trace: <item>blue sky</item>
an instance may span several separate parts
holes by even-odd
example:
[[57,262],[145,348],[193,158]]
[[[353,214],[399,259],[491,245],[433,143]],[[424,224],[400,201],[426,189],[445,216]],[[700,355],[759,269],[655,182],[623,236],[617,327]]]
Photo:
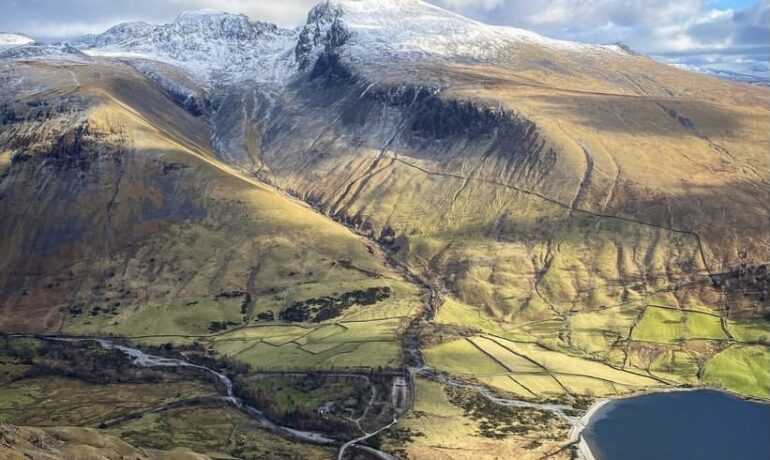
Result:
[[767,69],[770,58],[770,0],[505,0],[432,0],[482,21],[530,29],[552,37],[595,43],[623,42],[640,51],[666,61],[740,71]]
[[[770,55],[770,0],[428,0],[433,3],[484,22],[530,29],[547,36],[593,43],[607,43],[622,42],[641,52],[669,61],[738,69],[767,65]],[[102,31],[118,22],[140,20],[156,23],[171,21],[182,10],[207,8],[244,13],[255,19],[266,20],[286,26],[294,26],[303,22],[309,9],[320,0],[2,0],[3,5],[0,9],[0,31],[22,32],[42,39],[63,38]]]
[[757,3],[756,0],[713,0],[708,2],[708,5],[713,8],[722,8],[720,9],[730,8],[739,9]]

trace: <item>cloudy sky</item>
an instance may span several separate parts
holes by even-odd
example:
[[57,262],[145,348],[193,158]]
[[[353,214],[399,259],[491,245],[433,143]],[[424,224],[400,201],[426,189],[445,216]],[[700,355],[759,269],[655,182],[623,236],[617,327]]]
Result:
[[[770,57],[770,0],[430,0],[430,2],[484,22],[526,28],[548,36],[594,43],[624,42],[637,50],[666,60],[739,69],[760,65],[766,67]],[[244,13],[253,18],[270,21],[286,26],[294,26],[303,22],[308,11],[318,0],[2,0],[0,31],[22,32],[43,39],[57,39],[102,31],[118,22],[137,20],[158,23],[171,21],[180,11],[205,8]]]

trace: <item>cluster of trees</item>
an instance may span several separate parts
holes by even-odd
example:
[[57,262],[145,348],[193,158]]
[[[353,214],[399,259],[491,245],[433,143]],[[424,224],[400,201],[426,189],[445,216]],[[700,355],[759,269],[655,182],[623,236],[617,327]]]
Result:
[[768,293],[770,285],[770,277],[768,273],[770,270],[767,264],[754,266],[744,263],[738,269],[731,272],[713,275],[712,280],[713,285],[728,296],[739,294],[744,297],[748,297],[756,301],[769,312],[767,302],[769,298]]
[[465,415],[479,423],[479,434],[484,437],[495,439],[503,439],[513,434],[524,435],[534,431],[545,432],[557,427],[561,422],[559,418],[551,412],[529,408],[521,408],[498,405],[477,393],[457,388],[448,388],[448,395],[451,402],[464,410]]
[[274,392],[269,388],[251,385],[238,379],[235,383],[235,391],[245,403],[260,410],[270,419],[276,422],[296,429],[328,433],[340,439],[349,439],[360,435],[360,431],[351,421],[342,419],[330,414],[320,414],[316,407],[311,407],[299,404],[293,404],[287,407],[278,407]]
[[93,384],[166,382],[188,379],[199,379],[203,377],[203,372],[194,368],[152,368],[135,366],[127,355],[119,350],[102,348],[99,344],[91,342],[65,342],[8,337],[2,337],[2,349],[4,355],[20,363],[29,365],[28,369],[20,378],[55,375],[80,379]]
[[373,287],[363,290],[356,290],[344,293],[339,296],[326,296],[318,298],[313,298],[300,302],[294,302],[287,308],[280,312],[279,317],[282,321],[291,322],[322,322],[340,316],[344,310],[354,305],[369,306],[390,297],[391,291],[390,287],[385,286],[383,287]]

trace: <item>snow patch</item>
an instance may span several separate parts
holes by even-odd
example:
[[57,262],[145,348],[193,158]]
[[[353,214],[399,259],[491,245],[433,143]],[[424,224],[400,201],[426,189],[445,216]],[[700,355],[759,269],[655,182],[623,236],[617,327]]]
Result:
[[20,46],[32,43],[36,41],[30,37],[24,35],[12,33],[4,33],[0,32],[0,51],[13,47]]

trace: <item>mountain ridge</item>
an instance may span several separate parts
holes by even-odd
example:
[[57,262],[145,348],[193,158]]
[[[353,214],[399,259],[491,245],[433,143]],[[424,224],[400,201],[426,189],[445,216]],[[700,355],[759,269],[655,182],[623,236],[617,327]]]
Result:
[[[487,26],[421,1],[377,2],[339,0],[319,3],[309,11],[306,23],[292,31],[267,23],[252,20],[243,15],[204,10],[181,13],[173,22],[148,29],[144,26],[119,25],[102,34],[72,43],[77,47],[93,50],[92,54],[112,51],[147,52],[149,56],[157,54],[184,62],[197,60],[185,57],[184,51],[171,48],[155,49],[157,40],[146,35],[150,32],[168,41],[168,34],[177,33],[199,42],[203,37],[195,33],[209,28],[209,39],[223,39],[236,42],[231,48],[237,47],[238,42],[250,43],[254,47],[261,47],[262,32],[268,40],[271,34],[286,36],[300,34],[299,41],[294,47],[299,66],[303,67],[303,53],[311,50],[301,41],[313,34],[313,46],[326,46],[325,40],[332,46],[343,46],[342,38],[354,34],[364,52],[350,51],[352,60],[362,60],[364,55],[379,56],[379,60],[402,56],[406,59],[417,58],[422,55],[450,59],[468,58],[474,60],[485,59],[482,49],[495,48],[503,49],[519,41],[530,42],[545,46],[566,47],[574,51],[584,50],[625,52],[621,46],[588,45],[550,39],[528,31],[506,27]],[[376,29],[382,29],[388,38],[378,37]],[[439,37],[454,37],[449,43],[442,43]],[[257,33],[242,34],[244,29],[255,28]],[[287,43],[285,49],[275,51],[284,55],[291,45]],[[137,29],[139,37],[132,37],[127,33]],[[195,27],[185,31],[183,24]],[[403,37],[399,39],[396,30],[401,30]],[[396,42],[391,46],[382,46],[386,42]],[[401,21],[398,27],[393,27],[397,21]],[[231,59],[237,53],[229,53]]]
[[[305,24],[292,29],[282,28],[267,22],[252,19],[240,14],[208,9],[184,11],[167,24],[154,25],[139,21],[116,24],[104,33],[84,36],[65,42],[75,48],[113,57],[125,52],[124,57],[160,59],[176,65],[187,63],[187,69],[207,78],[217,68],[224,68],[227,73],[236,70],[243,72],[245,67],[253,64],[254,59],[226,51],[228,58],[216,63],[206,62],[205,58],[194,53],[186,57],[178,45],[158,50],[152,46],[153,39],[146,36],[154,30],[162,35],[175,26],[184,23],[199,25],[228,22],[241,25],[240,30],[244,31],[244,24],[257,25],[256,29],[267,32],[271,30],[283,36],[298,35],[294,53],[301,69],[304,65],[300,50],[303,32],[307,35],[316,24],[311,24],[322,16],[337,28],[358,29],[358,33],[387,25],[387,14],[396,14],[413,23],[429,20],[416,27],[423,32],[432,32],[422,36],[423,42],[408,39],[410,27],[397,29],[406,39],[397,41],[402,45],[396,48],[378,45],[384,41],[376,37],[363,46],[364,52],[351,51],[356,60],[368,54],[384,53],[390,58],[432,55],[436,58],[482,60],[492,58],[518,42],[565,48],[578,52],[596,52],[609,51],[634,55],[639,54],[622,43],[604,45],[590,44],[548,38],[533,32],[506,26],[487,25],[420,0],[400,0],[393,2],[378,2],[367,0],[332,0],[319,3],[310,10]],[[694,66],[674,65],[684,70],[725,79],[764,85],[766,78],[749,76],[726,71],[696,70]],[[278,51],[274,46],[260,49],[263,56],[286,53],[291,45],[287,44]],[[237,28],[222,28],[223,32],[238,35]],[[264,72],[256,72],[257,78],[267,79]],[[259,48],[264,45],[255,39],[251,44]],[[453,35],[454,39],[448,42],[439,38]],[[187,33],[192,41],[203,39]],[[148,39],[151,43],[142,43],[142,38]],[[287,71],[283,71],[283,79],[288,77]],[[58,54],[52,47],[51,54]],[[28,43],[17,43],[14,47]],[[228,65],[234,58],[236,63]],[[246,78],[255,76],[254,72]],[[39,51],[33,54],[42,55]]]

